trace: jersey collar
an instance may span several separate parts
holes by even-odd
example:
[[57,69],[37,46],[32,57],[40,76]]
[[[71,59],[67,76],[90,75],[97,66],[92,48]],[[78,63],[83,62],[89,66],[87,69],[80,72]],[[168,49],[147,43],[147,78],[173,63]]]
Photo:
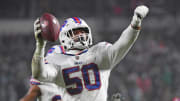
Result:
[[61,52],[62,54],[72,56],[80,55],[87,52],[89,50],[87,49],[86,49],[75,54],[65,52],[65,50],[63,46],[60,46]]

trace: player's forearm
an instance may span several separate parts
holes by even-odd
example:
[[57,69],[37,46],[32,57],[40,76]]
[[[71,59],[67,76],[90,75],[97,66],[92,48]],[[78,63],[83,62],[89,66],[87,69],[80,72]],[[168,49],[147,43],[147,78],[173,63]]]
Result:
[[35,101],[36,97],[33,98],[29,96],[25,96],[24,98],[20,99],[20,101]]
[[39,57],[44,57],[45,50],[46,44],[46,42],[41,43],[37,42],[36,43],[36,48],[34,54],[34,56]]
[[39,45],[37,42],[36,47],[32,60],[32,66],[31,64],[32,68],[32,77],[36,78],[40,72],[40,70],[42,66],[44,61],[44,57],[45,45]]
[[119,39],[116,41],[112,47],[114,50],[119,52],[123,50],[126,51],[132,46],[137,39],[137,38],[139,34],[140,30],[134,29],[130,24],[123,32]]
[[129,27],[128,25],[128,28],[124,30],[122,34],[119,39],[115,42],[111,48],[112,57],[115,59],[114,62],[116,61],[118,62],[126,55],[129,50],[133,45],[137,39],[137,38],[139,34],[140,30],[135,30],[137,29],[132,28],[131,24]]
[[40,26],[40,22],[39,17],[34,23],[34,34],[36,42],[36,47],[32,60],[31,69],[32,67],[32,77],[34,78],[38,77],[38,75],[40,72],[40,70],[42,66],[44,59],[44,52],[46,44],[46,40],[43,39],[41,35],[41,31],[42,33]]

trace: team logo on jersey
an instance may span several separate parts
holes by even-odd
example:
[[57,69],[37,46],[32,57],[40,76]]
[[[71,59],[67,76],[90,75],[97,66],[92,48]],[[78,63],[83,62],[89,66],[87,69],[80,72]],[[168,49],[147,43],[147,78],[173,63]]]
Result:
[[77,61],[79,62],[74,62],[75,66],[76,65],[82,64],[82,61]]

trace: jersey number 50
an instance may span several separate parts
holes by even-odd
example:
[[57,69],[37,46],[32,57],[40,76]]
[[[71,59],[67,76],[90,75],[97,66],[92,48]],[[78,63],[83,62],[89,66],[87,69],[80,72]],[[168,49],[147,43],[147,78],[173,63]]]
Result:
[[[83,83],[85,87],[85,88],[90,91],[91,90],[95,90],[100,88],[101,86],[100,75],[99,70],[96,64],[92,63],[86,65],[83,65],[81,69],[80,70],[79,66],[68,68],[62,70],[63,75],[66,86],[69,86],[76,85],[76,87],[71,87],[67,88],[67,92],[72,95],[78,94],[82,92],[83,88]],[[75,72],[80,72],[82,73],[83,81],[81,78],[77,77],[70,77],[70,73],[71,74]],[[89,72],[87,71],[92,70],[95,78],[94,77],[95,82],[92,83],[90,80]],[[84,82],[84,83],[81,82],[85,81]]]

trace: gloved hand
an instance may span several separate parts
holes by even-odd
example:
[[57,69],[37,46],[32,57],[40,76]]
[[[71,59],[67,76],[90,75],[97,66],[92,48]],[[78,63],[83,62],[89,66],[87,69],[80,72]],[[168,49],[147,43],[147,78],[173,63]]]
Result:
[[32,71],[32,77],[36,78],[37,77],[38,77],[42,66],[41,64],[43,63],[44,59],[44,53],[46,44],[46,40],[43,39],[41,35],[41,31],[42,32],[40,27],[41,27],[39,18],[37,18],[34,23],[34,34],[36,42],[36,47],[33,57],[31,65]]
[[149,11],[149,8],[147,6],[143,5],[136,7],[135,11],[134,9],[134,14],[133,18],[131,22],[132,27],[136,29],[140,29],[141,23],[143,19],[144,18],[145,18]]
[[40,24],[40,20],[41,19],[37,18],[34,23],[34,33],[37,47],[44,47],[45,46],[47,41],[42,38],[41,33],[42,32],[40,26],[41,28]]

